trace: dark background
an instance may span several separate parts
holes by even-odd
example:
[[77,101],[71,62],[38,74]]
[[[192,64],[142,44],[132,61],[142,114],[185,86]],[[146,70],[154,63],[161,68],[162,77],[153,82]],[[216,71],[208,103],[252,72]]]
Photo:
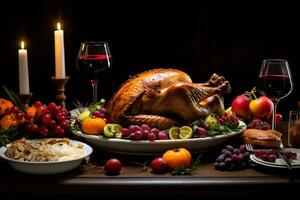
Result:
[[[297,103],[300,99],[298,74],[300,65],[299,52],[300,24],[299,7],[294,3],[284,2],[268,4],[245,3],[241,4],[219,1],[204,2],[180,1],[141,1],[137,2],[107,1],[86,1],[77,2],[65,1],[9,1],[0,13],[1,19],[0,68],[0,84],[5,85],[14,91],[18,92],[18,51],[22,38],[25,42],[28,52],[30,79],[30,91],[34,93],[31,101],[38,99],[46,103],[55,100],[55,89],[50,77],[55,74],[54,59],[54,33],[57,21],[61,22],[64,31],[65,41],[66,74],[71,77],[66,87],[67,103],[68,107],[72,108],[72,101],[76,98],[82,101],[91,100],[91,88],[88,82],[83,81],[76,70],[76,58],[80,42],[93,40],[106,41],[110,44],[114,64],[112,69],[104,72],[100,78],[100,97],[108,99],[129,76],[145,70],[159,67],[178,68],[188,73],[192,78],[194,82],[205,82],[213,72],[223,75],[230,81],[233,90],[230,94],[225,96],[225,102],[228,107],[233,98],[247,90],[251,90],[255,83],[262,60],[269,58],[281,58],[289,61],[294,80],[294,91],[279,103],[279,110],[287,119],[287,111],[297,107]],[[1,88],[0,97],[6,96]]]

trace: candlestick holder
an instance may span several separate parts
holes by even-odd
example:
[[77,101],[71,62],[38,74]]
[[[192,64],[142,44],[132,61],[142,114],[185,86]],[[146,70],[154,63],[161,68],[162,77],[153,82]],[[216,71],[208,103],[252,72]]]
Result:
[[64,77],[66,78],[61,78],[51,77],[51,78],[53,81],[56,87],[57,95],[56,94],[56,99],[61,106],[64,107],[65,107],[66,96],[64,92],[65,92],[65,86],[68,81],[71,78],[68,76]]
[[28,93],[30,94],[19,94],[20,99],[25,108],[29,106],[28,105],[30,99],[32,95],[32,93]]

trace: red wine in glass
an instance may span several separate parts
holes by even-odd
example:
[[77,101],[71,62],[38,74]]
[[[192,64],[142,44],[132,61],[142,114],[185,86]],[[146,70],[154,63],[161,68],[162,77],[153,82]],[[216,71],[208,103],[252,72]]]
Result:
[[83,42],[81,44],[77,59],[77,68],[79,72],[86,76],[87,76],[91,83],[93,88],[93,103],[97,103],[97,89],[99,73],[104,70],[111,67],[112,61],[112,60],[109,48],[107,43],[105,42]]
[[267,96],[268,97],[272,100],[273,104],[272,126],[272,130],[276,128],[275,116],[278,102],[283,98],[289,95],[293,89],[293,83],[288,61],[280,59],[267,59],[269,60],[264,60],[262,65],[260,71],[257,83],[257,89],[261,95]]
[[278,98],[278,99],[282,98],[286,96],[291,92],[292,84],[288,76],[286,75],[263,75],[258,78],[258,87],[262,95],[267,96],[272,99],[273,98]]

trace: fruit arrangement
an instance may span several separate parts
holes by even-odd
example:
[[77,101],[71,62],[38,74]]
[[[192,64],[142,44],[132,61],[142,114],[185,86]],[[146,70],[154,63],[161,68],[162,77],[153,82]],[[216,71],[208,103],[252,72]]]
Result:
[[[260,96],[258,99],[256,95],[256,91],[255,86],[250,92],[246,91],[245,93],[234,98],[232,102],[231,107],[227,109],[235,112],[238,117],[247,123],[247,128],[255,128],[263,130],[270,129],[270,127],[273,109],[273,103],[269,98],[265,96]],[[278,122],[282,120],[282,115],[278,113],[276,113],[276,122]]]
[[43,104],[39,101],[36,101],[33,105],[24,107],[17,106],[11,103],[7,103],[10,100],[6,100],[6,105],[7,104],[13,106],[6,106],[5,114],[1,116],[0,124],[2,132],[3,133],[1,143],[4,144],[12,140],[11,136],[11,132],[15,132],[16,137],[24,136],[23,133],[27,137],[64,137],[70,129],[71,122],[69,118],[67,109],[55,104],[56,103],[52,102],[47,105]]
[[151,127],[147,124],[138,125],[134,124],[124,127],[119,124],[113,123],[109,123],[106,118],[106,109],[104,108],[105,100],[101,100],[100,102],[93,104],[87,108],[81,108],[80,112],[74,125],[74,129],[81,131],[86,134],[96,135],[100,135],[107,138],[115,138],[133,140],[146,140],[150,141],[161,140],[171,140],[195,138],[200,138],[218,135],[224,135],[243,128],[239,125],[239,120],[234,112],[229,113],[225,113],[222,117],[212,114],[208,116],[204,119],[200,119],[191,124],[178,127],[174,126],[169,129],[161,130],[156,127]]

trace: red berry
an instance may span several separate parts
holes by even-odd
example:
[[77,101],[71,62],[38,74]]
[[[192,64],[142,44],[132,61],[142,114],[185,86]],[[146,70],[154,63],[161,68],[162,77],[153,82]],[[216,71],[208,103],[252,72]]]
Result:
[[56,105],[54,102],[52,102],[48,104],[48,109],[52,111],[52,110],[56,109],[57,106]]
[[282,121],[283,118],[281,114],[277,113],[276,112],[275,118],[276,116],[276,122],[278,122]]
[[159,135],[157,134],[161,131],[160,130],[156,128],[152,128],[150,132],[154,133],[155,135]]
[[20,112],[15,115],[15,119],[18,121],[20,121],[24,118],[24,114]]
[[53,129],[56,125],[56,121],[52,119],[52,121],[51,119],[48,123],[48,126],[52,127]]
[[54,133],[59,136],[63,136],[65,133],[64,129],[63,129],[58,125],[57,125],[54,130]]
[[52,119],[50,114],[47,114],[43,116],[42,119],[42,123],[46,125],[48,124],[51,119]]
[[20,112],[18,108],[15,106],[11,108],[11,111],[16,114],[16,113]]
[[122,136],[125,137],[127,137],[130,133],[129,129],[127,128],[122,128],[121,133],[122,131]]
[[96,111],[93,112],[92,115],[93,116],[97,117],[102,118],[101,115],[101,113],[100,112],[96,110]]
[[145,130],[150,131],[150,129],[149,125],[145,124],[142,124],[141,127],[144,131]]
[[39,101],[35,101],[34,105],[37,109],[38,108],[42,106],[42,103]]
[[156,139],[156,135],[152,132],[148,134],[148,140],[151,141],[155,141]]
[[112,158],[108,160],[105,164],[104,168],[107,173],[107,174],[114,175],[119,174],[119,173],[121,170],[122,166],[121,162],[117,159],[116,158]]

